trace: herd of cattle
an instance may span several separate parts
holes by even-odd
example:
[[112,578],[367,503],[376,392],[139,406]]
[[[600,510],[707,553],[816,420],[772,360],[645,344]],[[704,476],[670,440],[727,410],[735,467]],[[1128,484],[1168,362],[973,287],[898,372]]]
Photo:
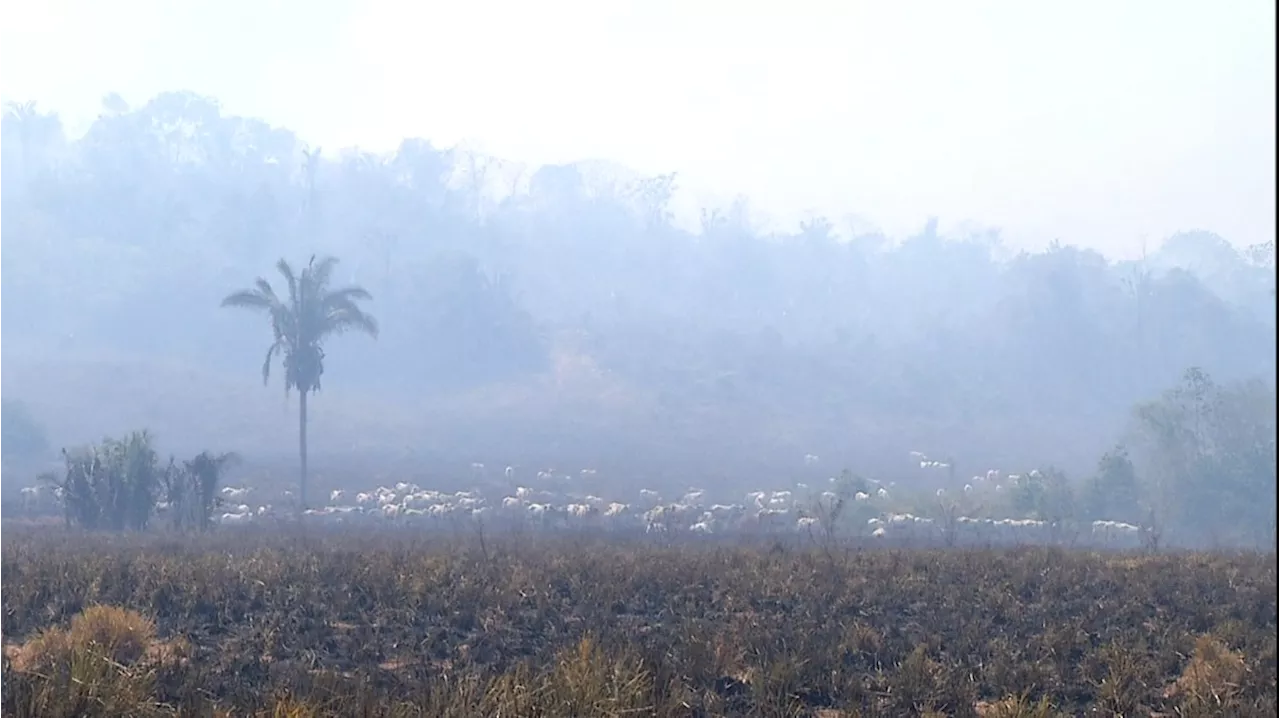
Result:
[[[497,480],[489,478],[482,464],[472,464],[471,489],[448,491],[426,488],[407,481],[389,482],[363,491],[332,489],[321,503],[301,512],[302,521],[337,524],[376,524],[445,529],[474,524],[493,530],[516,527],[547,530],[593,529],[602,531],[697,536],[770,535],[795,534],[825,539],[837,537],[882,541],[983,545],[1063,544],[1134,549],[1147,543],[1146,529],[1123,521],[1054,522],[1031,516],[1008,516],[1002,496],[1024,476],[991,470],[950,491],[939,490],[926,501],[899,491],[895,483],[848,477],[832,478],[813,486],[798,481],[785,488],[750,491],[744,495],[716,494],[696,487],[669,493],[647,488],[621,488],[618,484],[599,481],[593,468],[570,474],[542,471],[519,479],[511,466]],[[250,485],[221,487],[214,523],[232,526],[298,519],[297,502],[291,491],[271,491]],[[56,493],[47,486],[22,488],[23,509],[38,507],[45,513],[57,510]],[[951,469],[914,451],[911,458],[923,469]],[[804,464],[811,474],[818,457],[806,454]],[[162,500],[156,507],[160,518],[170,509]]]
[[[962,544],[1016,544],[1067,543],[1129,548],[1141,545],[1145,534],[1138,525],[1102,520],[1079,526],[1068,526],[1033,518],[966,515],[964,508],[977,508],[976,494],[1001,491],[1001,485],[978,477],[958,491],[954,501],[940,491],[930,516],[910,514],[896,498],[894,485],[870,481],[853,491],[841,479],[831,478],[824,487],[797,483],[785,489],[751,491],[742,496],[718,496],[694,487],[667,497],[657,490],[642,488],[629,495],[602,496],[591,469],[582,470],[577,477],[540,472],[523,486],[508,468],[504,481],[490,482],[482,488],[449,492],[426,488],[406,481],[362,491],[333,489],[323,504],[304,510],[303,521],[339,524],[390,522],[404,527],[447,528],[477,524],[488,528],[593,529],[609,531],[699,535],[770,534],[799,534],[818,538],[841,537]],[[273,504],[248,485],[222,488],[223,508],[215,518],[221,524],[240,525],[296,516],[291,492],[279,494],[280,504]]]

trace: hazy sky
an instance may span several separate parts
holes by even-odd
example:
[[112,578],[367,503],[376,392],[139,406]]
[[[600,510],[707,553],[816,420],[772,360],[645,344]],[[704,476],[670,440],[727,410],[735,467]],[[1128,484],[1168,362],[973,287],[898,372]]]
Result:
[[410,134],[448,145],[466,139],[498,156],[535,163],[604,157],[646,172],[677,171],[695,198],[746,195],[775,221],[791,221],[817,210],[834,218],[855,212],[896,234],[918,226],[932,213],[948,225],[966,220],[1003,227],[1010,240],[1036,245],[1055,237],[1126,256],[1178,229],[1210,228],[1243,245],[1275,236],[1275,3],[1268,1],[1141,0],[872,2],[820,0],[780,3],[572,0],[356,1],[244,0],[5,0],[0,27],[0,94],[59,110],[72,131],[91,121],[105,92],[117,91],[134,104],[166,89],[189,89],[218,98],[230,112],[259,116],[295,130],[309,143],[388,149]]

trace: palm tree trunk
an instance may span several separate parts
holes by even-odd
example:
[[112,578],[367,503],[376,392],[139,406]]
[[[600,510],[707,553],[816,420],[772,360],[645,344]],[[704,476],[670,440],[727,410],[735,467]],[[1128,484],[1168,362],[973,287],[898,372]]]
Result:
[[299,416],[299,436],[300,470],[299,509],[300,514],[307,509],[307,391],[300,391]]

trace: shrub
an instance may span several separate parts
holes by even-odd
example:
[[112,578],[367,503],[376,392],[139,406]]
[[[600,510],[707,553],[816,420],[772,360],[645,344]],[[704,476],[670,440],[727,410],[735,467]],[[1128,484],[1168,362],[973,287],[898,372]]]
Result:
[[146,529],[155,507],[161,476],[150,433],[139,430],[120,440],[107,439],[98,445],[75,451],[63,451],[65,474],[61,481],[53,480],[61,494],[67,522],[87,529],[140,530]]
[[179,464],[171,458],[166,468],[160,468],[152,437],[147,431],[136,431],[121,439],[106,439],[99,444],[72,451],[63,450],[65,470],[62,479],[53,474],[42,475],[41,480],[53,486],[62,503],[66,523],[90,530],[145,530],[149,525],[163,497],[173,529],[182,530],[207,530],[220,501],[217,493],[223,470],[238,458],[234,453],[214,454],[207,451]]
[[162,481],[172,527],[180,531],[196,530],[205,532],[210,526],[213,513],[221,504],[221,499],[217,494],[223,471],[239,459],[235,454],[227,453],[215,455],[205,450],[190,461],[184,461],[180,466],[171,459]]

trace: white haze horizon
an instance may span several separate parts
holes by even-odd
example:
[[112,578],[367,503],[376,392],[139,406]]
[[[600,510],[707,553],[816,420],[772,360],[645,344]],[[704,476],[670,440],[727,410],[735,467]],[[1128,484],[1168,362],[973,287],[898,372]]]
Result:
[[47,0],[28,6],[6,3],[0,24],[0,98],[57,111],[71,137],[86,131],[106,94],[117,92],[134,107],[165,91],[190,91],[217,99],[226,112],[285,126],[311,145],[390,151],[406,137],[423,137],[438,147],[462,145],[530,166],[601,158],[647,175],[677,173],[677,221],[696,229],[699,207],[726,207],[740,194],[770,229],[794,229],[801,220],[821,213],[843,231],[851,215],[899,240],[936,215],[944,232],[963,225],[997,228],[1011,249],[1039,249],[1054,239],[1099,251],[1113,259],[1133,258],[1180,231],[1212,230],[1239,248],[1276,238],[1275,3],[1082,2],[1060,7],[1012,2],[825,3],[803,0],[784,13],[712,0],[627,2],[476,0],[462,6],[366,0],[196,2]]

